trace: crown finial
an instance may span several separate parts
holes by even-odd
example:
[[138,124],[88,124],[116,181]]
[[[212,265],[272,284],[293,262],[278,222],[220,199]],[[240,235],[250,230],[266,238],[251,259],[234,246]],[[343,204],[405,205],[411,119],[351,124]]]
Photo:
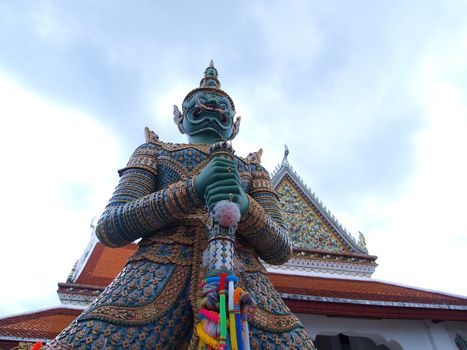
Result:
[[204,76],[200,83],[200,87],[203,88],[209,88],[220,89],[221,85],[217,77],[218,77],[218,73],[216,68],[214,67],[214,63],[212,59],[211,60],[209,65],[206,69],[204,73]]

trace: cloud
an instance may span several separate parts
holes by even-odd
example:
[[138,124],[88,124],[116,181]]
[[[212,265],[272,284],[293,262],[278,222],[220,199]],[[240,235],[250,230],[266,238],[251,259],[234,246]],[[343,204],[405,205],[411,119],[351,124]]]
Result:
[[266,54],[271,60],[268,64],[276,65],[280,65],[282,69],[286,69],[288,65],[307,65],[307,62],[311,62],[321,49],[323,32],[318,28],[319,23],[317,18],[320,14],[319,7],[307,1],[292,1],[286,6],[280,1],[267,1],[267,7],[265,2],[256,2],[251,5],[250,15],[254,17],[254,21],[261,34],[260,36],[264,41],[264,47]]
[[[465,199],[467,195],[467,167],[462,160],[465,156],[467,127],[467,109],[465,83],[465,65],[459,58],[466,53],[467,43],[465,37],[467,26],[441,44],[435,41],[427,52],[418,69],[412,87],[414,101],[419,104],[427,123],[416,135],[414,142],[415,147],[416,171],[410,188],[390,205],[380,206],[378,212],[385,213],[386,221],[368,220],[372,230],[372,248],[376,251],[380,251],[380,266],[375,275],[420,286],[466,295],[467,289],[465,285],[451,282],[455,275],[461,273],[464,263],[464,258],[467,247],[466,232],[459,220],[465,216]],[[394,261],[389,257],[397,251],[398,259]]]
[[[0,107],[1,121],[0,147],[4,171],[0,174],[1,192],[4,199],[1,206],[2,216],[3,246],[9,250],[0,257],[1,274],[12,288],[3,288],[0,292],[0,299],[9,302],[0,304],[1,314],[14,310],[25,310],[33,300],[41,300],[43,304],[53,305],[58,303],[57,297],[49,292],[55,289],[56,282],[65,280],[75,261],[81,254],[90,236],[89,223],[93,216],[99,215],[111,194],[118,177],[116,173],[119,148],[111,134],[91,117],[56,104],[33,93],[0,76],[0,94],[4,97]],[[20,288],[26,281],[29,288]]]

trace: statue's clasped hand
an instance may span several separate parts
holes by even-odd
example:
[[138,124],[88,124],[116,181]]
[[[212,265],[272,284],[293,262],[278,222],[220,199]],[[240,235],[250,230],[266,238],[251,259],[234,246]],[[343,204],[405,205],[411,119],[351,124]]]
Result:
[[233,160],[223,157],[216,157],[212,159],[194,180],[194,187],[199,197],[204,199],[207,207],[210,209],[218,202],[222,200],[228,200],[239,205],[240,213],[243,214],[247,211],[249,203],[246,195],[241,185],[241,180],[236,166]]

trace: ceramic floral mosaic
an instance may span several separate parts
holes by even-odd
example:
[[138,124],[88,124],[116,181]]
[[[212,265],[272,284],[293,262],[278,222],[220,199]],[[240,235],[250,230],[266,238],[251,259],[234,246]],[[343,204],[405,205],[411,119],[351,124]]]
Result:
[[333,251],[348,251],[338,240],[331,230],[316,213],[300,193],[288,179],[284,178],[276,189],[280,199],[280,204],[284,213],[284,217],[287,223],[289,231],[289,236],[294,247],[314,249],[319,249]]

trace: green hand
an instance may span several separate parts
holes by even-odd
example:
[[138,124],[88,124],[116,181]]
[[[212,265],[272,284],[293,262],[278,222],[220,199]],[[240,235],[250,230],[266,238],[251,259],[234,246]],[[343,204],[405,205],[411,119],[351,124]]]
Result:
[[219,200],[230,200],[238,205],[242,215],[247,211],[249,204],[248,199],[241,185],[240,177],[234,161],[226,158],[216,157],[210,161],[207,165],[194,180],[194,186],[199,198],[203,198],[208,208],[212,208]]

